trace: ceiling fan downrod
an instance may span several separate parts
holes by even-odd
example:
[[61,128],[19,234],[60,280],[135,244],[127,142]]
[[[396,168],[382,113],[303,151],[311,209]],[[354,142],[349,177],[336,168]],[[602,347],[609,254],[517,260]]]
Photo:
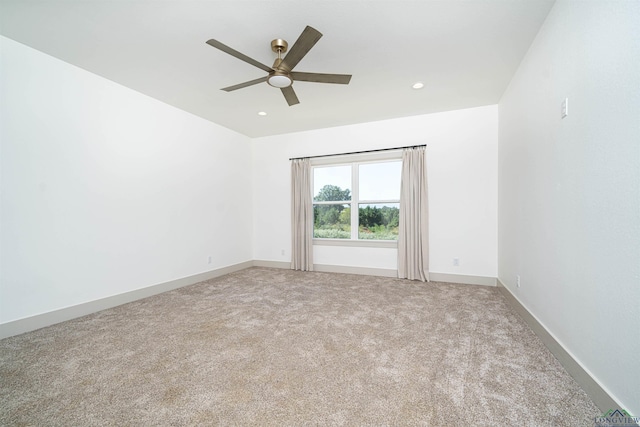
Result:
[[269,76],[267,82],[270,86],[280,88],[285,88],[292,85],[293,81],[287,70],[281,68],[282,60],[281,54],[287,52],[288,44],[284,39],[274,39],[271,43],[271,47],[272,51],[276,52],[278,56],[274,62],[273,67],[273,71],[269,73]]

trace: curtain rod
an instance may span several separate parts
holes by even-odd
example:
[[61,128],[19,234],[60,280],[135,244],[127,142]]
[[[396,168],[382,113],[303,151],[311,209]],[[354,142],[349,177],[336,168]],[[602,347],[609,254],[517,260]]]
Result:
[[360,151],[343,153],[329,154],[313,156],[300,157],[294,158],[289,158],[289,160],[296,160],[308,158],[317,158],[348,155],[358,154],[387,151],[404,149],[411,148],[426,147],[426,143],[421,145],[415,145],[411,146],[399,147],[379,149]]

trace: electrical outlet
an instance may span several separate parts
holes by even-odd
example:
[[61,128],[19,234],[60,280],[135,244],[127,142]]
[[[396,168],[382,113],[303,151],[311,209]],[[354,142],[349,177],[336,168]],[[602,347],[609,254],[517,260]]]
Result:
[[518,288],[522,287],[521,286],[521,280],[520,275],[516,275],[516,283]]
[[453,264],[453,266],[460,266],[460,259],[458,258],[453,258],[452,262]]
[[281,251],[281,255],[284,256],[285,254],[285,249],[282,249]]
[[211,264],[212,262],[212,256],[208,256],[208,264]]

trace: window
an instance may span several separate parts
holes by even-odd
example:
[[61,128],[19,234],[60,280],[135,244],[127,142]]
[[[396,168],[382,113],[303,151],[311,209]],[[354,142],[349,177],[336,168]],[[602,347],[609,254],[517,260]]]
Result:
[[398,236],[400,184],[402,161],[398,159],[391,160],[319,165],[313,166],[313,185],[314,239],[338,239],[364,241],[396,241]]

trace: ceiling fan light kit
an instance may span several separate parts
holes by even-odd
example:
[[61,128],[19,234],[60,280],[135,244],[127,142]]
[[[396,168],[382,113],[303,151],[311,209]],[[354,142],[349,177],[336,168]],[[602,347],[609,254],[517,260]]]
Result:
[[278,88],[283,88],[288,87],[292,85],[293,81],[288,74],[281,73],[275,72],[268,77],[267,82],[270,86]]
[[293,72],[294,68],[318,41],[323,35],[312,27],[307,26],[284,58],[280,55],[288,51],[288,43],[282,39],[274,39],[271,43],[271,49],[278,54],[272,68],[233,49],[214,39],[210,39],[205,43],[267,72],[267,76],[220,89],[228,92],[261,83],[266,82],[273,87],[280,88],[289,106],[300,103],[292,87],[293,81],[302,81],[320,83],[349,84],[352,75],[338,74],[331,74],[300,72]]

